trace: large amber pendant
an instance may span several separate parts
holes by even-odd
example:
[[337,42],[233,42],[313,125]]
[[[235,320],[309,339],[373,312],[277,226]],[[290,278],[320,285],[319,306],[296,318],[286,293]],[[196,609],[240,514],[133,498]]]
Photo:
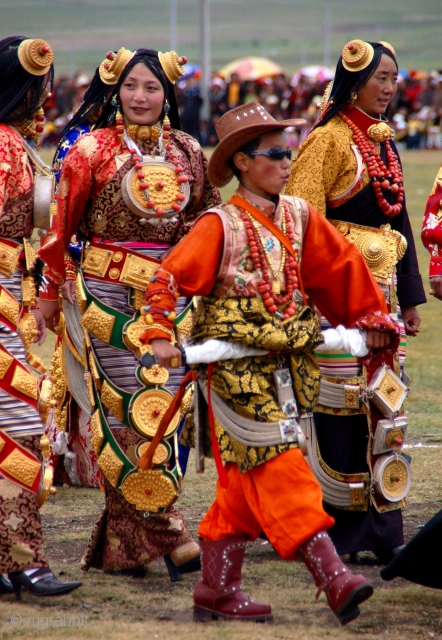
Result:
[[280,295],[281,291],[281,286],[279,280],[277,281],[273,281],[272,286],[272,287],[274,294],[279,295]]

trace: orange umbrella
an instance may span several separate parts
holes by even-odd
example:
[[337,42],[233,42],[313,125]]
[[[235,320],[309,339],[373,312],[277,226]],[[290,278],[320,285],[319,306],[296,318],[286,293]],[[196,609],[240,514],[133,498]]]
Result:
[[224,79],[228,77],[233,73],[237,73],[241,81],[252,81],[263,78],[277,76],[284,73],[283,69],[279,65],[272,61],[265,58],[257,57],[247,57],[235,60],[229,63],[221,69],[218,73]]

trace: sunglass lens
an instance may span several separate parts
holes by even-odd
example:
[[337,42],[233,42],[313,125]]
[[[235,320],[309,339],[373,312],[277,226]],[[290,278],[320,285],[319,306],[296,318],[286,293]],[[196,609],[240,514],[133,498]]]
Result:
[[274,160],[281,160],[285,158],[286,158],[291,161],[291,149],[273,148],[269,150],[269,157]]

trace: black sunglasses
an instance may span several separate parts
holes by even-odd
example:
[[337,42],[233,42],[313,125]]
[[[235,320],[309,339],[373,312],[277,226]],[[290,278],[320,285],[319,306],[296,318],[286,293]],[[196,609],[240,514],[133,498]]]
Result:
[[269,149],[264,149],[250,152],[248,155],[251,156],[259,155],[268,157],[272,160],[276,160],[279,161],[285,158],[291,161],[292,157],[292,149],[285,149],[278,147],[274,147]]

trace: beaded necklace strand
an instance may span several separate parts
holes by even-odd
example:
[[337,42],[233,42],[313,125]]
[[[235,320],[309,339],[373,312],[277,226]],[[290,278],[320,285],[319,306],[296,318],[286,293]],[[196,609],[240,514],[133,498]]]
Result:
[[[403,207],[404,198],[403,175],[402,170],[397,157],[391,148],[388,139],[385,143],[387,160],[387,166],[385,165],[378,152],[375,145],[357,126],[350,118],[340,111],[339,115],[352,131],[354,140],[361,154],[364,161],[367,165],[369,177],[371,178],[376,199],[382,211],[388,216],[395,216],[399,214]],[[390,205],[384,197],[382,191],[387,191],[396,194],[396,201],[394,205]]]
[[[258,281],[257,288],[268,311],[273,314],[279,313],[277,307],[289,303],[282,313],[285,320],[295,314],[296,305],[293,299],[293,294],[298,288],[298,279],[297,275],[298,265],[296,260],[284,251],[282,256],[280,269],[275,273],[261,233],[255,224],[253,217],[244,210],[239,209],[239,213],[245,227],[249,243],[251,256],[255,271],[262,273],[262,279]],[[295,236],[291,215],[285,209],[281,199],[282,221],[283,231],[292,244]],[[280,285],[279,276],[284,271],[286,283],[286,295],[280,295]],[[273,282],[268,268],[269,266],[274,277]]]

